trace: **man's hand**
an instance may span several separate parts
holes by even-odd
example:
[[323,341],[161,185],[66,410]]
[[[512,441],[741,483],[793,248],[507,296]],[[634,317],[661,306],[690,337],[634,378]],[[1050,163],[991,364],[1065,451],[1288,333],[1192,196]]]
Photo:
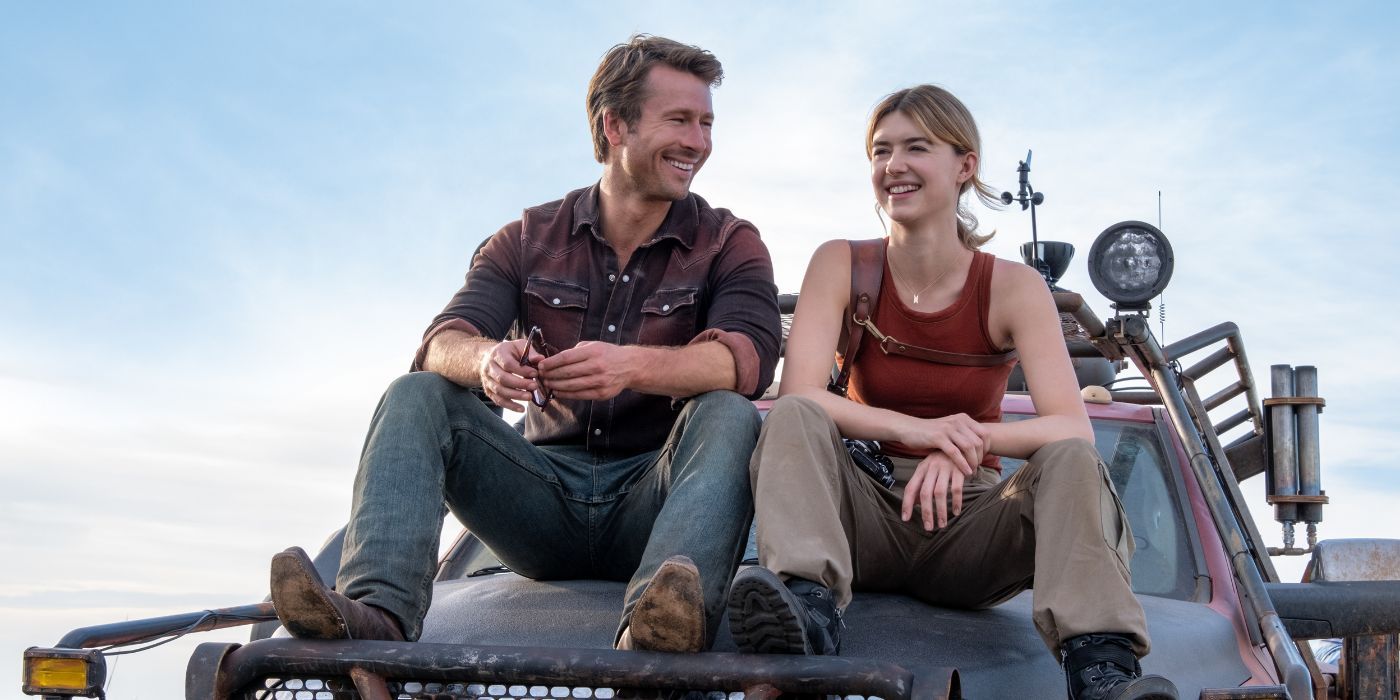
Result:
[[582,341],[572,348],[560,352],[538,363],[539,377],[558,398],[581,400],[604,400],[611,399],[630,386],[635,359],[626,347],[599,341]]
[[971,476],[989,449],[989,428],[965,414],[960,413],[936,419],[909,418],[910,422],[898,441],[913,449],[922,450],[939,450],[951,459],[964,477]]
[[909,521],[916,506],[920,508],[925,531],[933,531],[936,524],[939,529],[947,526],[950,493],[952,514],[954,518],[962,512],[962,493],[965,477],[963,472],[945,452],[935,451],[922,460],[905,488],[901,511],[902,521]]
[[[500,342],[490,350],[481,365],[480,380],[481,386],[486,395],[498,406],[517,413],[524,411],[524,406],[517,402],[530,401],[532,391],[538,387],[536,379],[539,374],[535,368],[518,362],[527,345],[526,339]],[[541,360],[540,355],[532,350],[529,360],[532,364]]]

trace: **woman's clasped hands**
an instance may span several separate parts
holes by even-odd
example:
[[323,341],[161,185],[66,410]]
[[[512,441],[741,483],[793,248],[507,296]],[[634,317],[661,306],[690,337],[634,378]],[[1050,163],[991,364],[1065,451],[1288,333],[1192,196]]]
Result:
[[920,463],[905,487],[901,511],[902,519],[907,522],[913,515],[915,508],[919,509],[925,530],[930,531],[947,526],[950,512],[955,517],[961,513],[963,484],[972,476],[989,450],[989,429],[963,413],[936,419],[915,419],[908,437],[899,441],[909,448],[932,450]]

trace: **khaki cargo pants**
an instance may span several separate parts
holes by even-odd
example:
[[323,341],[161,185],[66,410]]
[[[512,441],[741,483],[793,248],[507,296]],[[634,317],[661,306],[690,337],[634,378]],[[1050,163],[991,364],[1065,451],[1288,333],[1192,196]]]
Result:
[[1117,494],[1094,447],[1080,438],[1045,445],[1008,479],[999,482],[997,471],[983,467],[965,483],[963,512],[942,529],[927,533],[917,512],[909,522],[901,521],[902,490],[919,460],[895,457],[897,488],[887,491],[853,464],[834,422],[815,401],[792,396],[779,399],[768,415],[750,467],[755,503],[760,564],[786,578],[801,577],[830,587],[840,608],[849,604],[853,590],[900,592],[938,606],[971,609],[992,607],[1033,586],[1033,621],[1047,646],[1056,654],[1063,641],[1088,632],[1128,634],[1139,657],[1150,649],[1143,612],[1130,587],[1128,564],[1133,552],[1132,537]]

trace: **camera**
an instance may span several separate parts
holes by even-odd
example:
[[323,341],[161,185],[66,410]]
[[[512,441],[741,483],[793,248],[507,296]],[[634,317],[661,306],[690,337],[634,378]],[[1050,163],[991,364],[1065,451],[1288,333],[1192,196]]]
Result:
[[890,459],[881,453],[879,442],[871,440],[844,439],[846,446],[856,466],[887,489],[893,488],[896,482],[893,472],[893,464]]

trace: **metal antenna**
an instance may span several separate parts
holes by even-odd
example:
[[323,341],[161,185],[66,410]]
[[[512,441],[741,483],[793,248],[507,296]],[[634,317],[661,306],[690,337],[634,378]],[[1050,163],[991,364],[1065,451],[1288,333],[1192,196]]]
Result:
[[[1165,329],[1165,325],[1166,315],[1164,290],[1159,295],[1159,332],[1161,344],[1166,342]],[[1162,193],[1159,189],[1157,193],[1158,217],[1157,227],[1159,231],[1162,230]]]
[[1038,243],[1038,235],[1036,222],[1035,207],[1043,203],[1044,199],[1043,193],[1035,192],[1028,178],[1032,156],[1032,151],[1028,149],[1027,157],[1024,161],[1020,161],[1017,168],[1019,184],[1018,194],[1014,196],[1009,192],[1002,192],[1000,199],[1004,204],[1009,205],[1013,202],[1019,203],[1024,212],[1028,207],[1031,211],[1032,225],[1032,259],[1034,267],[1048,280],[1049,276],[1049,265],[1042,260]]

